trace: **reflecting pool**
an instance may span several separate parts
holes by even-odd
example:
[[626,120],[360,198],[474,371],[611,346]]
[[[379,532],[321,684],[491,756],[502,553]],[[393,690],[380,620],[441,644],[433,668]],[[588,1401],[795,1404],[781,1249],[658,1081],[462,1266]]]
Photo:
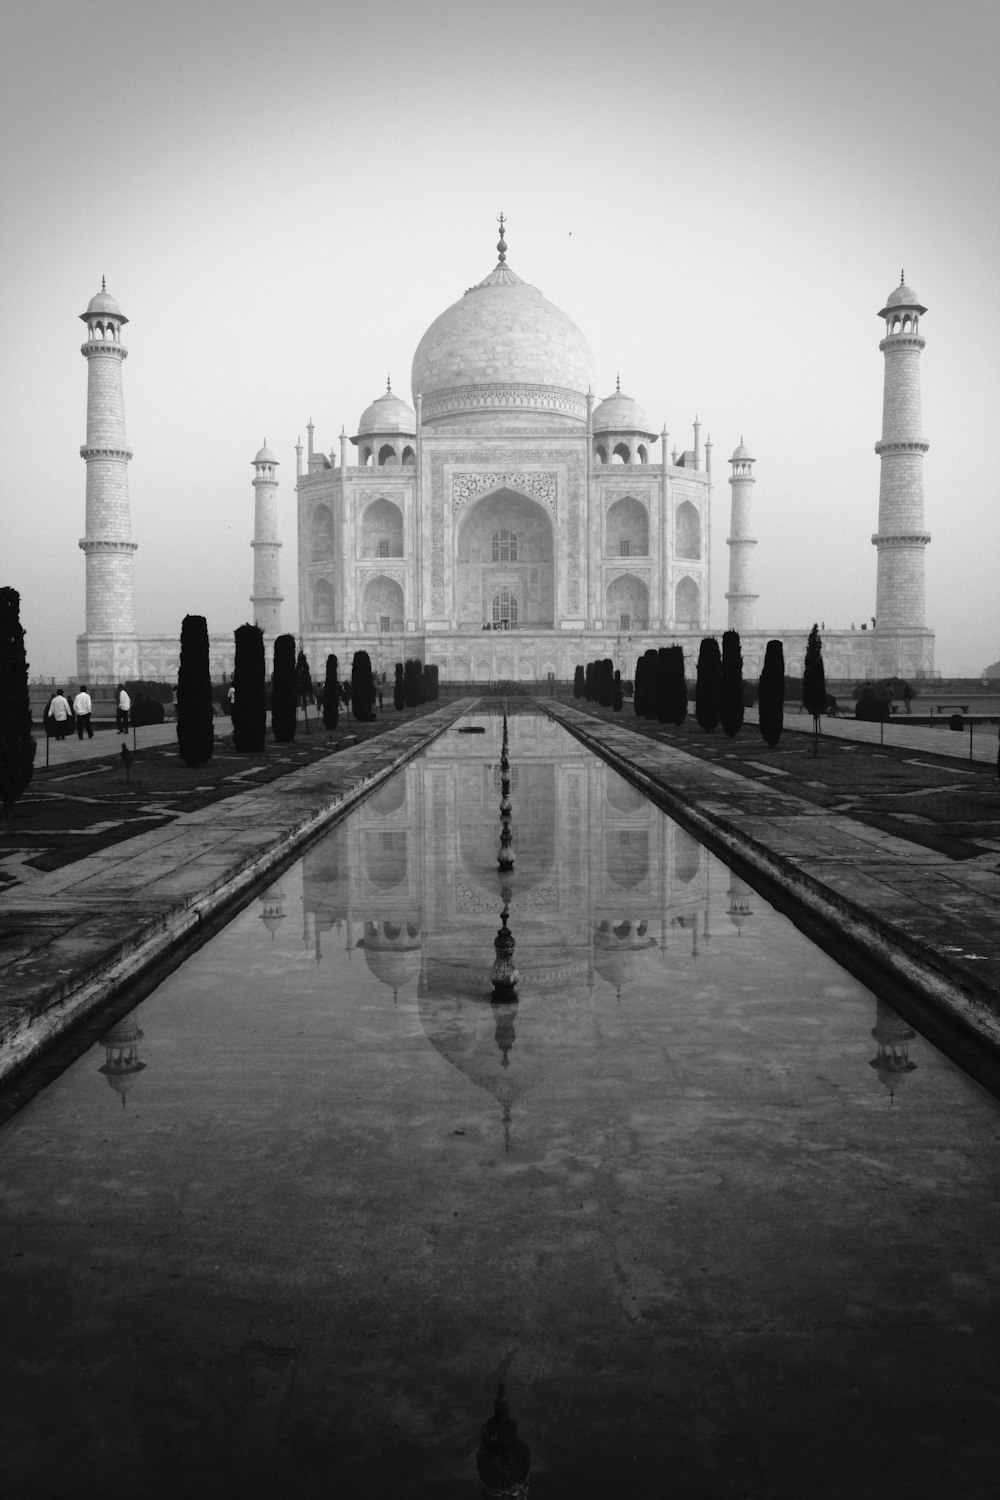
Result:
[[[23,1495],[473,1497],[476,1445],[501,1380],[532,1461],[532,1497],[846,1497],[992,1494],[997,1462],[1000,1109],[991,1099],[679,827],[547,718],[520,713],[509,721],[514,871],[505,890],[498,873],[501,721],[480,715],[483,736],[449,732],[328,835],[26,1107],[0,1135],[0,1240],[5,1261],[0,1494]],[[520,976],[516,999],[493,997],[490,976],[504,903]]]

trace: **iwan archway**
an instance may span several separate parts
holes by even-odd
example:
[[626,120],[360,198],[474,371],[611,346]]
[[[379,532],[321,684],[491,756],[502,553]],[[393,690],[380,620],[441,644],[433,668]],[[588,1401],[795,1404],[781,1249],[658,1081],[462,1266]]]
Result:
[[477,500],[460,521],[456,539],[455,588],[454,610],[457,627],[467,629],[553,629],[555,614],[555,548],[552,521],[546,510],[532,499],[512,489],[503,488]]

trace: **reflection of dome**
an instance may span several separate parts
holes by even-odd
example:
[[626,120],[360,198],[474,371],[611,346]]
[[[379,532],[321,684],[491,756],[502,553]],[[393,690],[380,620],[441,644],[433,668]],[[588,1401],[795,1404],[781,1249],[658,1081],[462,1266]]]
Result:
[[412,391],[423,398],[423,420],[497,407],[510,411],[513,417],[526,410],[558,411],[585,421],[587,392],[593,387],[593,359],[587,340],[569,317],[507,267],[503,250],[495,270],[433,321],[416,348],[412,369]]
[[618,990],[641,975],[646,966],[651,950],[660,946],[648,931],[648,924],[645,920],[633,921],[626,919],[616,922],[604,919],[594,932],[594,968],[601,978]]
[[414,410],[403,400],[387,389],[386,393],[379,397],[368,406],[359,420],[357,436],[397,434],[414,437],[416,430],[416,419]]
[[916,1070],[917,1065],[910,1060],[908,1050],[909,1042],[915,1039],[916,1033],[892,1008],[880,999],[876,1000],[876,1024],[870,1033],[877,1043],[877,1055],[868,1064],[877,1074],[880,1083],[892,1099],[907,1074]]
[[126,1096],[136,1077],[147,1065],[138,1058],[138,1044],[143,1036],[134,1012],[128,1012],[101,1040],[99,1044],[105,1048],[106,1061],[98,1070],[106,1078],[108,1083],[120,1096],[124,1108]]

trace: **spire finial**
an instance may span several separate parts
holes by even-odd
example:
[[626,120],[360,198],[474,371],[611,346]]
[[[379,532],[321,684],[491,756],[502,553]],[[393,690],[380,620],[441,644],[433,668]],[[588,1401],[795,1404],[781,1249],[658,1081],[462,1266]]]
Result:
[[901,286],[905,284],[905,274],[903,269],[901,269],[900,284]]
[[391,394],[391,375],[387,372],[386,394]]
[[106,279],[104,275],[102,275],[102,289],[101,287],[102,292],[106,292]]
[[497,221],[500,227],[500,238],[497,247],[500,263],[504,263],[506,259],[506,253],[507,247],[504,236],[504,230],[505,220],[502,211]]
[[620,371],[616,373],[616,394],[620,394]]

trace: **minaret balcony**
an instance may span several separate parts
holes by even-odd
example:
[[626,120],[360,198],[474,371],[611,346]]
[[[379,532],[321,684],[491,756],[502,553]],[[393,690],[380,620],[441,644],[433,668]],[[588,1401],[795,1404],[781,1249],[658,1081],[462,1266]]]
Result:
[[874,450],[877,455],[900,453],[914,453],[925,454],[929,449],[929,442],[922,440],[905,440],[880,441],[876,444]]
[[93,459],[106,459],[130,461],[133,457],[133,451],[126,448],[89,446],[85,445],[80,448],[80,456],[86,460]]
[[888,534],[873,534],[871,538],[872,544],[878,547],[893,548],[908,548],[916,546],[926,546],[931,540],[930,534],[926,532],[912,532],[910,533]]

